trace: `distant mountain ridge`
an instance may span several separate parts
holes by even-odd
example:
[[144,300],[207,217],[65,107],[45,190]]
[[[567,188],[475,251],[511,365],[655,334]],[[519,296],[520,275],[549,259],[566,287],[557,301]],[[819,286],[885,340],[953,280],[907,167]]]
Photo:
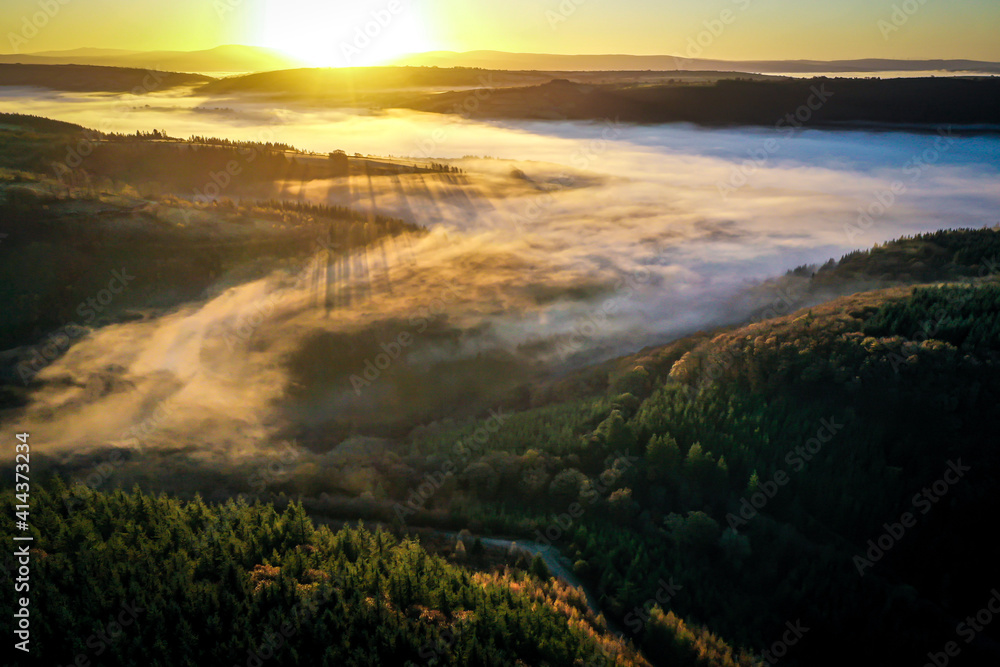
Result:
[[[793,73],[919,71],[964,72],[983,74],[1000,74],[1000,63],[961,59],[904,60],[872,58],[828,61],[816,60],[758,60],[734,61],[692,58],[670,55],[587,54],[581,55],[519,53],[485,50],[464,52],[440,51],[413,54],[397,59],[386,65],[423,66],[447,68],[461,67],[516,71],[719,71],[749,73]],[[245,73],[297,69],[309,65],[273,49],[239,45],[227,45],[199,51],[135,51],[119,49],[88,48],[20,54],[0,54],[0,63],[94,65],[195,73]]]
[[24,54],[0,54],[0,63],[9,63],[58,65],[70,64],[133,68],[192,73],[243,72],[255,72],[297,68],[303,65],[300,61],[274,50],[257,47],[229,45],[206,50],[189,52],[177,51],[134,51],[107,49],[82,49]]
[[943,60],[923,60],[863,59],[828,61],[812,60],[765,60],[733,61],[704,59],[667,55],[633,55],[617,54],[595,55],[576,55],[513,53],[494,51],[449,52],[438,51],[411,55],[397,60],[395,64],[447,67],[463,66],[490,69],[584,71],[638,71],[647,70],[728,71],[762,73],[872,72],[889,71],[963,71],[1000,74],[1000,63],[959,59]]

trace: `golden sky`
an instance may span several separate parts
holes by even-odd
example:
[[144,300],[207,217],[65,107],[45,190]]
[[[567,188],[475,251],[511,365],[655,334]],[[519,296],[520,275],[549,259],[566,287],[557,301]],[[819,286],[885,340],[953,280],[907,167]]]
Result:
[[721,59],[965,58],[1000,61],[1000,2],[989,0],[827,0],[141,0],[1,0],[0,5],[1,51],[22,53],[90,47],[141,50],[198,50],[224,44],[247,44],[276,48],[316,65],[373,64],[405,53],[438,50],[464,51],[481,49],[546,53],[621,53],[677,55]]

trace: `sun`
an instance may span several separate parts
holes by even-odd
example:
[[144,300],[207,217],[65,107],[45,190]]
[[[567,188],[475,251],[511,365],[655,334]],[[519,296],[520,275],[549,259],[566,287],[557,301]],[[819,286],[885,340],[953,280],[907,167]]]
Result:
[[344,67],[383,64],[408,54],[434,50],[418,7],[410,0],[356,0],[352,2],[333,2],[329,0],[266,0],[260,15],[257,43],[281,51],[310,65],[320,67]]

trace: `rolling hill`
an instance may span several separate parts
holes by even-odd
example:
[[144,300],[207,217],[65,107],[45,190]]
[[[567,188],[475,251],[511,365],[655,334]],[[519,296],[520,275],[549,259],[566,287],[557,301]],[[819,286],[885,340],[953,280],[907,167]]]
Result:
[[664,84],[639,85],[623,84],[589,85],[558,78],[542,85],[490,90],[488,95],[479,95],[474,110],[463,109],[470,93],[458,91],[427,96],[410,104],[414,109],[451,114],[457,109],[476,117],[569,120],[599,120],[613,117],[625,122],[650,123],[687,122],[705,125],[772,125],[787,130],[804,125],[882,124],[886,126],[966,124],[1000,125],[1000,80],[986,79],[937,78],[876,80],[842,79],[795,79],[760,81],[731,78],[714,82],[680,81]]
[[67,64],[150,69],[183,72],[195,72],[222,73],[267,71],[300,67],[302,63],[275,50],[237,45],[226,45],[202,51],[135,51],[100,49],[80,49],[63,51],[0,55],[0,63],[13,63],[47,65]]
[[734,61],[691,58],[675,55],[625,55],[621,54],[585,55],[518,53],[481,50],[466,52],[437,51],[411,55],[397,60],[396,64],[404,65],[446,67],[478,67],[488,69],[504,69],[560,71],[585,71],[589,70],[622,71],[652,70],[657,71],[689,70],[694,71],[722,71],[752,73],[805,73],[909,71],[922,71],[1000,73],[1000,63],[957,59],[940,60],[863,59],[830,61],[808,60],[780,60]]
[[0,64],[0,86],[23,87],[36,87],[68,92],[101,92],[124,93],[138,91],[143,93],[186,86],[198,86],[210,82],[211,78],[206,76],[153,70],[76,65]]

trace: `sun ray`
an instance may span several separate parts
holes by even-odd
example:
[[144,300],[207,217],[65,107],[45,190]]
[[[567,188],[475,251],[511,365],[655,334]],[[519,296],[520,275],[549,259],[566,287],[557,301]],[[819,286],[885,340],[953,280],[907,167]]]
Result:
[[323,67],[367,66],[387,63],[409,54],[435,49],[417,4],[397,0],[362,0],[351,3],[331,3],[324,0],[268,0],[261,6],[257,26],[257,43],[286,53],[312,66]]

